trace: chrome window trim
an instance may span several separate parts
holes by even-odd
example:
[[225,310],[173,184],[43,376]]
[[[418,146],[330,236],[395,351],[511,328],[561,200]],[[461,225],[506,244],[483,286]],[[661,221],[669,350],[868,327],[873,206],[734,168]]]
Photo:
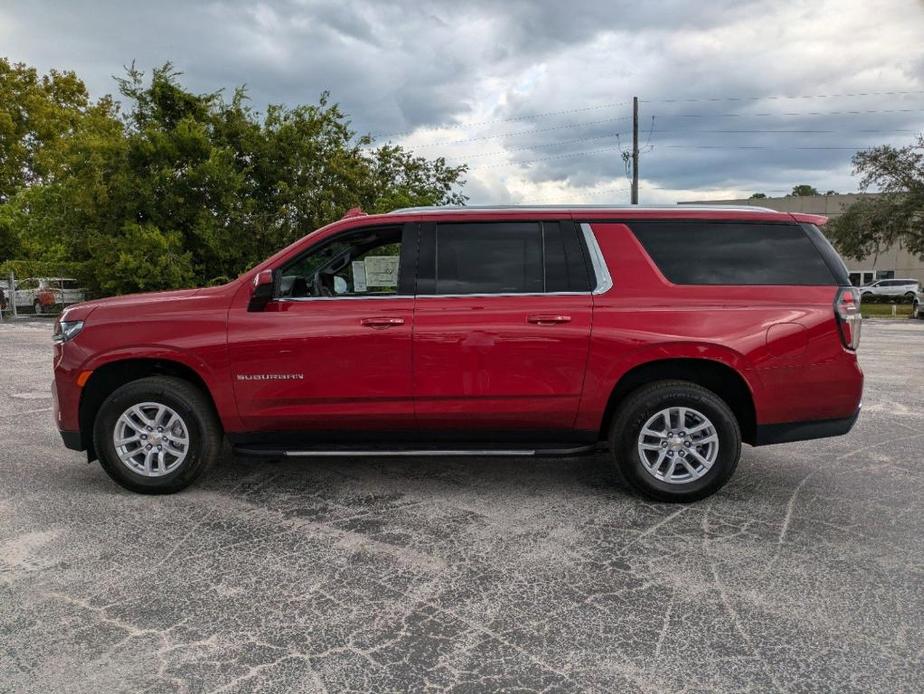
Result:
[[478,298],[501,297],[537,297],[560,296],[590,296],[592,292],[524,292],[520,293],[512,292],[504,293],[479,293],[457,294],[419,294],[414,297],[419,299],[430,298]]
[[327,297],[285,297],[273,299],[278,302],[308,302],[319,301],[371,299],[378,300],[407,299],[468,298],[515,297],[582,296],[590,296],[593,292],[533,292],[529,293],[489,293],[455,294],[427,294],[405,295],[390,295],[386,296],[378,295],[362,296],[358,295]]
[[493,293],[440,294],[372,295],[365,296],[361,295],[321,297],[281,297],[272,300],[281,302],[300,302],[367,299],[384,300],[401,299],[474,298],[506,297],[589,296],[603,294],[613,286],[613,282],[601,250],[589,223],[581,223],[581,229],[590,258],[595,278],[596,286],[592,291],[560,292],[515,292]]
[[588,250],[596,281],[596,287],[591,293],[594,295],[600,295],[612,288],[613,282],[601,250],[593,231],[589,223],[581,223],[581,228]]
[[415,295],[409,295],[397,294],[395,295],[370,295],[366,296],[358,295],[342,296],[320,297],[281,297],[272,299],[272,301],[281,302],[304,302],[342,300],[366,300],[370,299],[377,300],[408,299],[414,299]]

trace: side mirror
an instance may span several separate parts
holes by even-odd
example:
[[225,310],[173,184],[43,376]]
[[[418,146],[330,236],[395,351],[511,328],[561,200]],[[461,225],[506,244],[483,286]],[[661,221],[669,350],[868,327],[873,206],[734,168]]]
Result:
[[262,270],[254,276],[250,301],[248,305],[248,311],[253,312],[261,312],[273,297],[275,284],[275,276],[273,270]]

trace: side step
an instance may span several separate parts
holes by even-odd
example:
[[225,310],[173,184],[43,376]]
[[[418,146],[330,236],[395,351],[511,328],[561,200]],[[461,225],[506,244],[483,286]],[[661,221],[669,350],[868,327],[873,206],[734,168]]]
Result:
[[598,444],[575,446],[562,446],[546,445],[517,448],[471,447],[456,447],[397,446],[393,445],[380,448],[367,447],[362,448],[339,446],[323,446],[307,448],[282,448],[277,446],[245,445],[234,447],[235,453],[245,456],[278,458],[341,457],[447,457],[474,456],[479,457],[570,456],[591,453],[600,448]]

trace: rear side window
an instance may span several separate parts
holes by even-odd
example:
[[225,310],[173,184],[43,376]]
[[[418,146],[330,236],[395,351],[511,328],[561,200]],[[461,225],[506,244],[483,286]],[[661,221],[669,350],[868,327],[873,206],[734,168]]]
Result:
[[802,227],[822,256],[838,285],[845,286],[851,286],[850,274],[843,260],[828,240],[815,224],[802,223]]
[[422,230],[417,287],[418,293],[445,295],[484,294],[532,294],[550,292],[586,292],[590,290],[590,277],[585,255],[574,224],[569,221],[537,222],[523,221],[519,222],[487,222],[438,224]]
[[668,280],[676,284],[711,285],[836,285],[835,278],[815,244],[800,225],[697,221],[639,221],[630,223],[634,234]]
[[542,222],[545,270],[545,292],[586,292],[591,290],[588,269],[584,253],[574,224],[570,222]]

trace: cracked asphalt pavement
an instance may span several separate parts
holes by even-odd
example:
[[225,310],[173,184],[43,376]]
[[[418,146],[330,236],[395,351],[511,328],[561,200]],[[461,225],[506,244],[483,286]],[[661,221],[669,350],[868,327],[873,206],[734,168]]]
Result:
[[0,692],[508,691],[705,692],[732,691],[924,691],[924,468],[924,322],[901,322],[866,322],[860,355],[867,378],[864,413],[847,437],[754,449],[747,447],[732,483],[712,498],[686,507],[651,503],[622,489],[605,455],[562,459],[337,459],[268,464],[227,457],[199,485],[175,496],[145,497],[124,491],[78,454],[64,449],[50,419],[50,324],[0,324]]

